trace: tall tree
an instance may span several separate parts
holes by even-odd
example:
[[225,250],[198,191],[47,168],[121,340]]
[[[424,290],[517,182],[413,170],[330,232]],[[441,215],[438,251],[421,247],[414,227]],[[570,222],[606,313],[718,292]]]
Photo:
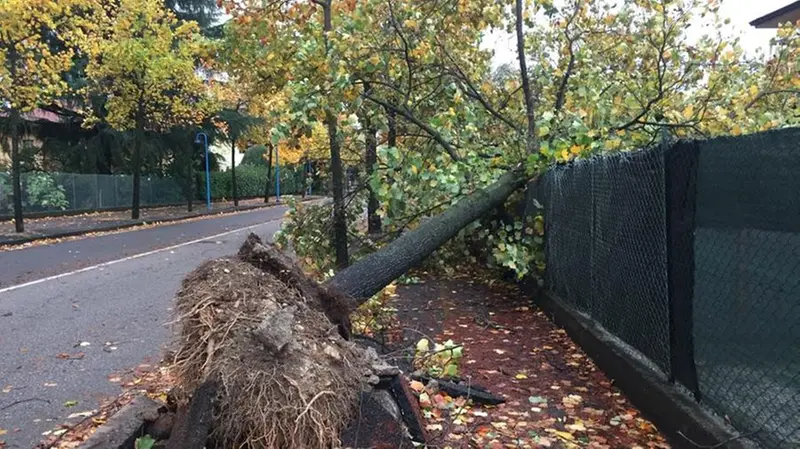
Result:
[[[142,149],[147,131],[165,132],[174,126],[186,126],[200,123],[213,107],[206,93],[207,88],[195,71],[195,61],[203,57],[205,41],[199,35],[195,22],[181,22],[157,0],[121,0],[112,14],[109,28],[102,39],[97,42],[89,52],[90,59],[86,70],[90,83],[90,92],[107,96],[105,122],[119,130],[132,131],[134,135],[131,162],[133,174],[132,219],[139,218]],[[85,123],[90,126],[99,120],[95,115]]]
[[179,20],[196,22],[203,30],[208,30],[215,26],[220,17],[220,9],[217,5],[216,0],[164,0],[164,6],[172,11]]
[[[337,112],[328,106],[325,112],[325,121],[330,142],[330,159],[333,193],[333,244],[335,252],[337,268],[342,269],[349,265],[346,207],[344,195],[345,183],[341,152],[341,138],[339,134]],[[333,31],[333,0],[313,0],[316,4],[320,5],[323,11],[323,19],[324,41],[327,66],[333,69],[335,62],[332,58],[330,36]],[[329,75],[331,82],[335,76],[335,72],[331,71]]]
[[[11,142],[12,177],[15,227],[17,232],[24,232],[21,179],[21,138],[22,114],[52,102],[66,91],[68,86],[62,75],[70,69],[78,48],[87,44],[87,38],[94,28],[95,22],[92,17],[100,6],[91,0],[67,0],[56,2],[44,0],[5,0],[0,5],[0,107],[6,122],[6,133]],[[51,36],[57,36],[65,45],[55,50],[48,41]]]
[[235,104],[235,109],[223,108],[214,119],[219,123],[231,146],[231,160],[232,196],[235,207],[238,207],[238,195],[236,177],[236,154],[238,150],[238,145],[245,145],[246,143],[242,138],[250,128],[256,126],[264,121],[260,118],[247,115],[244,111],[244,106],[242,102]]

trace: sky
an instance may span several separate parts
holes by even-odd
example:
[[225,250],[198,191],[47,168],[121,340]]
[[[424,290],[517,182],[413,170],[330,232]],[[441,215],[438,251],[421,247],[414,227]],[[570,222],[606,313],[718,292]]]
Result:
[[[722,17],[731,19],[730,27],[742,37],[741,41],[743,49],[751,54],[760,47],[766,52],[769,47],[769,41],[775,34],[775,30],[765,29],[756,29],[749,25],[750,21],[790,4],[796,0],[722,0],[720,12]],[[493,48],[495,52],[495,58],[492,64],[496,67],[504,63],[511,63],[516,64],[516,42],[514,36],[503,32],[494,32],[487,36],[482,45],[485,48]]]

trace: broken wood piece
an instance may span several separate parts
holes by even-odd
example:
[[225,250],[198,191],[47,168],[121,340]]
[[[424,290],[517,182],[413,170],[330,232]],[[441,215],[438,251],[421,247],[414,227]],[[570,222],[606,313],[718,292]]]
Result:
[[167,449],[204,449],[213,423],[213,406],[217,394],[218,384],[212,380],[207,380],[196,389],[193,394],[187,410],[179,412],[176,422],[167,445]]
[[419,404],[405,377],[397,375],[388,380],[388,389],[394,398],[400,410],[404,422],[414,440],[423,444],[427,443],[428,437],[427,433],[425,429],[425,424]]
[[487,390],[481,386],[462,383],[458,383],[442,379],[435,379],[424,375],[412,374],[411,378],[427,385],[430,381],[435,380],[438,384],[439,391],[443,392],[452,397],[462,397],[473,400],[473,402],[486,405],[497,405],[505,402],[505,398],[492,394]]

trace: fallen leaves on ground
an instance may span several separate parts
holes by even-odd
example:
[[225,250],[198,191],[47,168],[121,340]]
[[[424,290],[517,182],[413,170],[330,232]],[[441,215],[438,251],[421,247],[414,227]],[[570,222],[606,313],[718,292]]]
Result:
[[[124,391],[118,397],[110,398],[103,403],[99,409],[76,412],[69,415],[67,421],[48,431],[43,435],[48,438],[41,442],[36,449],[73,449],[79,446],[115,413],[137,396],[146,395],[152,399],[165,402],[167,394],[173,383],[170,372],[164,368],[157,368],[150,364],[141,364],[127,372],[110,376],[109,381],[120,384]],[[68,401],[73,406],[77,405],[77,401]],[[1,442],[0,449],[5,449]]]
[[[463,399],[453,399],[442,393],[431,394],[419,382],[411,385],[419,395],[432,445],[445,448],[558,448],[563,449],[670,448],[652,423],[644,419],[613,384],[570,339],[565,331],[554,326],[541,311],[530,305],[528,298],[513,287],[497,282],[490,286],[465,279],[446,280],[430,280],[427,287],[407,286],[399,290],[397,303],[409,309],[424,309],[438,300],[443,314],[436,339],[451,339],[464,343],[464,357],[460,369],[462,379],[505,397],[507,402],[495,407],[479,406]],[[431,283],[438,283],[440,288],[430,288]],[[431,300],[432,293],[440,296]]]

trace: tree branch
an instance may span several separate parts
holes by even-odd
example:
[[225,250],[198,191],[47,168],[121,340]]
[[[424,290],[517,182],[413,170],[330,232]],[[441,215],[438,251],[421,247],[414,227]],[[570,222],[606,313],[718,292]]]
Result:
[[468,76],[461,68],[454,58],[440,41],[439,45],[445,55],[451,62],[456,72],[456,77],[460,79],[459,88],[465,95],[478,101],[490,114],[522,135],[522,130],[518,125],[495,109],[473,84]]
[[524,45],[523,18],[523,0],[516,0],[515,11],[516,30],[517,40],[517,48],[520,70],[520,74],[526,109],[527,127],[526,149],[529,155],[537,152],[535,113],[535,103],[528,73]]
[[408,103],[412,90],[412,65],[409,50],[409,44],[401,30],[399,25],[396,20],[391,0],[387,2],[390,15],[390,20],[393,28],[403,43],[403,51],[408,73],[408,88],[404,95],[405,99],[404,105]]
[[411,114],[406,108],[397,106],[367,94],[363,97],[377,104],[400,115],[424,131],[443,147],[453,160],[457,161],[462,160],[455,147],[449,142],[438,132]]
[[800,89],[778,89],[780,90],[775,90],[764,92],[759,93],[752,101],[745,106],[745,110],[749,110],[753,106],[759,101],[768,96],[782,94],[795,94],[800,95]]
[[573,47],[576,37],[569,37],[569,28],[579,12],[581,3],[580,1],[576,1],[573,13],[565,27],[564,34],[567,40],[569,59],[568,64],[558,89],[554,106],[554,110],[557,114],[562,108],[565,101],[565,97],[569,81],[575,66],[575,55]]

